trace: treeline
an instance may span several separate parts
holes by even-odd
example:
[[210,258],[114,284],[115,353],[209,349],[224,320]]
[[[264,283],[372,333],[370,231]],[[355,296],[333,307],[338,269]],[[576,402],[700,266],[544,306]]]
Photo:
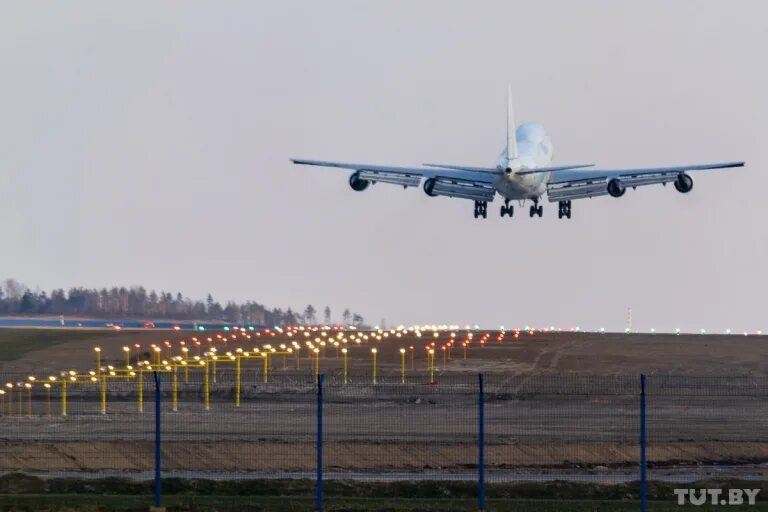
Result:
[[[292,325],[303,323],[318,323],[315,307],[308,305],[302,314],[289,309],[269,308],[252,300],[241,304],[231,301],[221,304],[209,294],[205,300],[194,300],[177,293],[149,291],[142,286],[101,288],[95,289],[76,287],[68,289],[54,289],[49,292],[30,289],[14,279],[7,279],[0,283],[0,315],[57,315],[117,319],[159,319],[217,321],[239,324]],[[342,316],[344,323],[362,325],[363,317],[346,309]],[[325,306],[323,318],[328,324],[332,321],[330,308]]]

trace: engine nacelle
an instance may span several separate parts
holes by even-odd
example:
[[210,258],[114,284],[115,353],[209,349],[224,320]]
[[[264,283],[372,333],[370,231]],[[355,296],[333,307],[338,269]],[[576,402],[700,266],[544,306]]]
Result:
[[433,192],[436,182],[435,178],[429,178],[424,182],[423,189],[424,191],[428,196],[435,197],[438,195]]
[[626,191],[626,187],[622,181],[617,178],[613,178],[608,182],[607,189],[609,195],[616,198],[622,197]]
[[679,173],[677,178],[674,182],[675,189],[681,193],[688,193],[693,187],[693,182],[692,178],[688,175],[684,173]]
[[367,189],[370,185],[370,181],[360,178],[359,173],[360,172],[356,172],[351,175],[349,181],[350,187],[354,190],[359,192]]

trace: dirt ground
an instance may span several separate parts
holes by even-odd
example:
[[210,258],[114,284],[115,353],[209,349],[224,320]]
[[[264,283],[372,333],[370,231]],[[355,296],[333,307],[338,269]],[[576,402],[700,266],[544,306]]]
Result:
[[[755,336],[637,335],[569,333],[504,336],[492,331],[482,345],[477,333],[465,357],[460,346],[435,356],[435,380],[431,383],[423,340],[415,337],[377,342],[377,384],[372,383],[371,344],[349,345],[348,382],[343,381],[343,358],[330,346],[319,359],[320,371],[328,376],[324,399],[325,465],[329,471],[381,472],[396,471],[464,472],[475,466],[477,455],[477,372],[485,373],[486,466],[491,470],[538,471],[558,468],[619,471],[636,469],[639,455],[639,373],[648,373],[648,460],[653,466],[758,465],[768,462],[768,338]],[[316,391],[312,358],[305,350],[300,356],[272,357],[268,383],[264,384],[261,361],[243,361],[240,408],[236,407],[234,367],[221,362],[210,382],[211,408],[205,411],[203,371],[193,369],[188,380],[178,373],[177,412],[172,411],[171,377],[167,374],[162,388],[164,465],[168,470],[238,472],[311,472],[315,463]],[[152,469],[154,388],[147,375],[142,388],[145,413],[138,413],[139,391],[137,381],[112,380],[107,391],[107,414],[100,414],[100,386],[80,383],[69,390],[67,417],[61,416],[61,391],[54,386],[49,407],[47,392],[37,388],[27,397],[0,400],[0,471],[146,471]],[[24,372],[56,373],[59,368],[92,368],[93,345],[100,345],[104,363],[124,364],[122,345],[190,339],[189,333],[105,332],[103,338],[64,342],[4,363],[0,370],[11,382]],[[255,345],[253,339],[243,345],[231,340],[220,352]],[[401,347],[405,349],[405,383],[401,383]],[[271,345],[291,341],[269,336]]]

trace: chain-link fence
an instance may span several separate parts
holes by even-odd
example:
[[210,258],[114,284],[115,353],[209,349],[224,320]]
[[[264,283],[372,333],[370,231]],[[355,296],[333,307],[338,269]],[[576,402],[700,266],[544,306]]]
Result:
[[322,500],[322,481],[335,487],[331,500],[360,495],[354,485],[339,482],[415,482],[452,481],[471,487],[481,500],[485,483],[565,481],[625,484],[643,479],[643,455],[647,458],[647,480],[685,482],[713,477],[762,478],[768,455],[768,379],[761,377],[648,376],[642,398],[641,376],[485,375],[480,393],[480,376],[470,374],[434,377],[327,375],[320,386],[314,376],[270,376],[252,368],[245,372],[229,367],[211,373],[177,368],[157,373],[160,383],[156,389],[154,372],[130,375],[63,376],[40,382],[6,374],[0,400],[0,472],[20,471],[36,475],[93,478],[107,475],[152,480],[158,463],[163,478],[310,481],[306,495]]

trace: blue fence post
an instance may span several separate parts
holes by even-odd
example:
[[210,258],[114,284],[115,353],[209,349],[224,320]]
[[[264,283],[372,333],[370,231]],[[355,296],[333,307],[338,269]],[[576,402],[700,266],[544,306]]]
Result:
[[159,371],[154,371],[155,391],[155,449],[154,482],[154,506],[158,508],[161,507],[161,418],[161,375]]
[[478,510],[481,512],[485,509],[485,456],[485,437],[484,404],[484,384],[483,373],[478,374],[479,382],[478,411]]
[[641,373],[640,412],[640,489],[641,511],[647,512],[647,501],[646,448],[647,441],[646,436],[646,375]]
[[317,378],[317,422],[316,445],[317,449],[316,458],[316,493],[315,512],[322,512],[323,508],[323,388],[324,374],[319,374]]

